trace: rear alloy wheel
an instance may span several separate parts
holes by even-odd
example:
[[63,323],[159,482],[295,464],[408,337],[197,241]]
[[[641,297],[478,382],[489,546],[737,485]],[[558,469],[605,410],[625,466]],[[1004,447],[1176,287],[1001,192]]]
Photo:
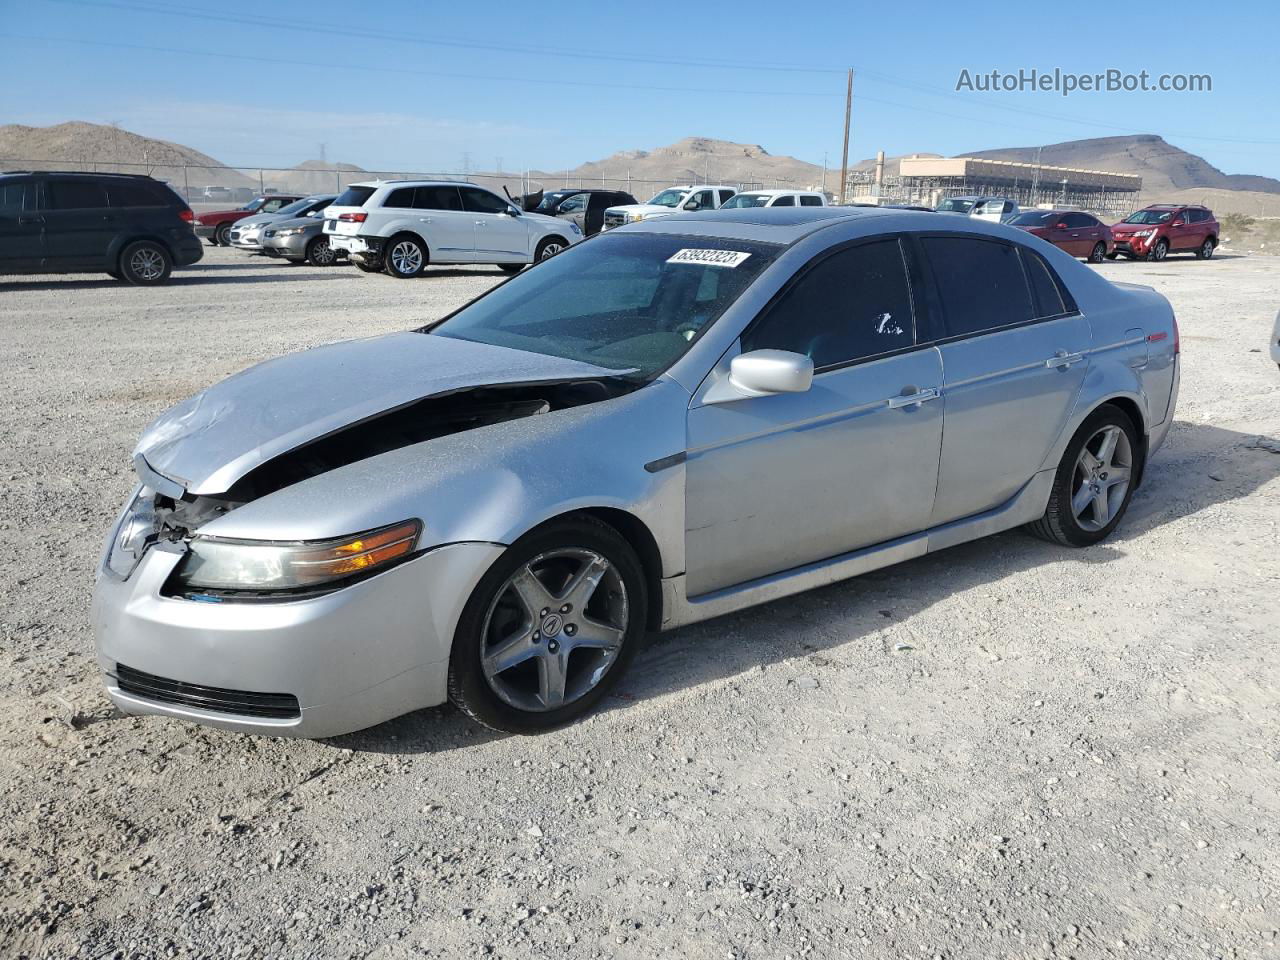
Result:
[[152,241],[137,241],[128,245],[121,254],[119,270],[123,280],[136,285],[152,285],[161,283],[168,279],[172,266],[171,259],[164,247]]
[[215,245],[226,247],[230,246],[230,239],[231,225],[228,223],[223,223],[216,228],[215,235]]
[[1212,258],[1216,248],[1216,244],[1213,238],[1206,238],[1202,244],[1197,250],[1196,255],[1198,259],[1208,260]]
[[383,257],[385,273],[400,279],[413,279],[421,274],[427,262],[426,250],[418,240],[408,235],[398,235],[387,242]]
[[541,241],[536,250],[534,258],[534,262],[540,262],[553,256],[559,253],[567,247],[567,243],[560,237],[548,237]]
[[1030,531],[1041,538],[1067,546],[1087,546],[1099,542],[1111,533],[1127,509],[1132,494],[1137,468],[1138,439],[1134,425],[1126,414],[1115,406],[1104,404],[1089,416],[1068,445],[1055,477],[1049,501],[1043,517],[1029,525]]
[[1167,240],[1161,237],[1148,253],[1147,259],[1153,261],[1163,261],[1166,257],[1168,253],[1169,247]]
[[612,528],[589,517],[554,522],[534,531],[514,543],[481,579],[460,618],[450,657],[449,698],[473,719],[494,729],[514,733],[539,733],[571,722],[590,710],[617,681],[634,655],[644,633],[648,591],[642,569],[631,547]]
[[306,249],[306,261],[315,266],[331,266],[337,259],[337,254],[325,237],[319,236],[310,241]]
[[1098,264],[1103,262],[1106,257],[1106,244],[1100,241],[1093,247],[1088,260],[1092,263]]

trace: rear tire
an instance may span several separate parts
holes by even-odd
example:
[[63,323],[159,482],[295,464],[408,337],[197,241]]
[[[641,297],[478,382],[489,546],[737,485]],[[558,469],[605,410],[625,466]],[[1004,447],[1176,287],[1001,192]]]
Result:
[[1103,262],[1106,257],[1106,246],[1104,242],[1099,241],[1093,248],[1088,259],[1089,262],[1096,264]]
[[536,248],[533,262],[537,263],[549,258],[561,252],[570,245],[562,238],[558,236],[549,236],[540,241]]
[[172,267],[171,257],[164,247],[154,241],[144,240],[128,244],[120,254],[119,270],[123,279],[130,284],[148,286],[163,283],[169,278]]
[[1212,258],[1216,248],[1216,243],[1212,237],[1205,239],[1201,246],[1197,249],[1196,254],[1197,259],[1207,260]]
[[230,237],[231,225],[228,223],[223,223],[218,226],[215,232],[215,245],[226,247],[230,247]]
[[526,734],[542,733],[578,719],[597,705],[623,674],[642,641],[646,625],[647,580],[633,549],[614,529],[590,517],[574,517],[552,522],[529,533],[512,544],[483,576],[465,606],[456,631],[450,658],[448,686],[450,700],[472,719],[497,731]]
[[1043,539],[1065,546],[1087,546],[1100,542],[1112,532],[1126,511],[1139,473],[1140,444],[1137,429],[1129,417],[1115,405],[1103,404],[1087,418],[1068,444],[1055,475],[1044,517],[1027,525],[1029,532]]
[[427,249],[419,239],[409,234],[399,234],[386,242],[382,258],[385,272],[389,275],[398,279],[412,279],[421,275],[428,261]]

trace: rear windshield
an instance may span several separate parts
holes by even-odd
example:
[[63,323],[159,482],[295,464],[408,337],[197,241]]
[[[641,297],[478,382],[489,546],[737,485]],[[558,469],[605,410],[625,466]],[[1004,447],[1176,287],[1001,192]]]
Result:
[[766,206],[770,199],[770,195],[747,193],[739,193],[723,204],[722,209],[758,207]]
[[375,191],[375,187],[363,186],[350,186],[335,199],[333,206],[363,206]]
[[1046,225],[1057,220],[1060,214],[1053,211],[1027,211],[1019,214],[1010,221],[1013,225],[1030,226]]
[[642,234],[604,234],[588,243],[577,245],[504,283],[425,332],[443,336],[587,362],[644,380],[652,379],[672,364],[746,289],[782,248],[775,245],[717,238]]
[[974,201],[954,198],[948,198],[939,203],[936,210],[940,212],[969,213],[974,206]]

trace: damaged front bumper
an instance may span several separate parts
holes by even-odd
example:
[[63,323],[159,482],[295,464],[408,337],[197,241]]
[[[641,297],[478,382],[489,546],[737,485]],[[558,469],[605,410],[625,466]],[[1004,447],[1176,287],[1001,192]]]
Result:
[[98,660],[110,698],[124,713],[165,715],[246,733],[317,738],[352,732],[446,700],[448,660],[457,620],[476,583],[504,548],[491,543],[455,543],[437,547],[380,574],[307,599],[205,602],[166,595],[165,586],[186,550],[180,543],[161,543],[151,547],[125,579],[102,567],[95,587],[92,618]]

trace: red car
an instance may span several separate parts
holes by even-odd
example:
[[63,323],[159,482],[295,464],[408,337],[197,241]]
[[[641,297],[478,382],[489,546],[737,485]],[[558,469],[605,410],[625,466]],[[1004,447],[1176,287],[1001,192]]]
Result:
[[1155,261],[1164,260],[1167,254],[1175,252],[1194,252],[1198,259],[1211,259],[1218,244],[1220,233],[1218,223],[1212,211],[1199,205],[1154,204],[1133,213],[1112,227],[1118,253],[1133,259],[1142,258]]
[[197,214],[193,225],[196,234],[215,246],[229,246],[231,225],[237,221],[254,214],[263,213],[274,213],[282,207],[304,197],[300,194],[273,194],[260,196],[241,208]]
[[1017,227],[1042,238],[1074,256],[1097,264],[1107,257],[1114,257],[1115,245],[1111,229],[1096,218],[1084,212],[1067,211],[1024,210],[1010,221],[1010,225]]

